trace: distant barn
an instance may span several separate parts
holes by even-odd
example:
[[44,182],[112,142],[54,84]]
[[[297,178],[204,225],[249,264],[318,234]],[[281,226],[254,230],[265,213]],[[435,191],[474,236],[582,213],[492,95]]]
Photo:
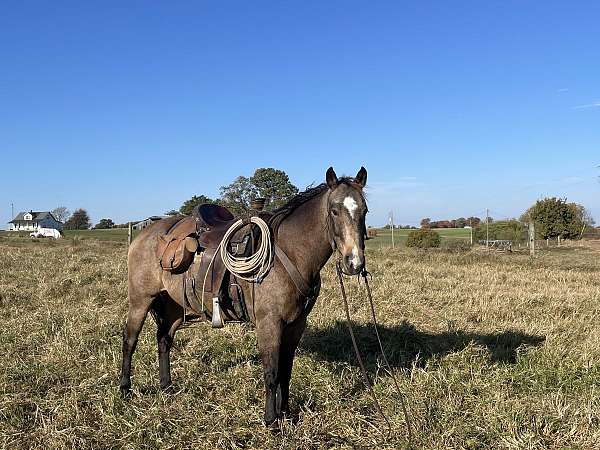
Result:
[[164,216],[151,216],[146,219],[136,223],[131,227],[135,230],[142,230],[147,227],[153,223],[158,221],[164,218]]

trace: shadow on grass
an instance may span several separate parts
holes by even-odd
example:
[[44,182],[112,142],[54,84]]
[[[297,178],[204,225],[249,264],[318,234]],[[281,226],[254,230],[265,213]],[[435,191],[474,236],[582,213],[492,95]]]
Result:
[[[507,331],[489,334],[467,333],[459,330],[437,333],[420,331],[413,325],[405,320],[401,325],[390,327],[379,325],[379,331],[384,348],[390,364],[393,368],[409,368],[413,362],[422,367],[432,358],[463,350],[471,343],[485,347],[489,352],[491,361],[512,364],[516,362],[518,350],[524,346],[541,346],[545,340],[544,336],[532,335],[516,331]],[[337,321],[332,327],[307,330],[301,344],[301,349],[323,360],[331,362],[348,362],[354,366],[358,366],[348,329],[345,321]],[[360,324],[352,322],[358,345],[366,365],[370,371],[374,371],[381,356],[373,324]]]

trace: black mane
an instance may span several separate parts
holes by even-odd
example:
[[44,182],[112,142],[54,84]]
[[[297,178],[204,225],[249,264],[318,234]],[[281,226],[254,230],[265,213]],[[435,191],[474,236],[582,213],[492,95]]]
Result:
[[[269,222],[276,236],[276,234],[279,226],[283,220],[299,207],[319,195],[323,192],[330,188],[326,183],[322,183],[316,186],[310,186],[301,192],[292,197],[287,203],[273,211]],[[338,179],[338,184],[343,184],[352,185],[355,180],[351,177],[342,177]]]

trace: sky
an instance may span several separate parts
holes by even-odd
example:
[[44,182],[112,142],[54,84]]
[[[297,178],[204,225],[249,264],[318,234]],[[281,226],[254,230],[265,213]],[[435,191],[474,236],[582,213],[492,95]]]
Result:
[[418,224],[424,216],[437,220],[473,215],[484,217],[486,207],[493,218],[517,217],[540,197],[557,196],[583,204],[600,223],[600,26],[600,2],[447,1],[411,2],[318,1],[42,2],[4,2],[0,16],[0,229],[11,219],[11,202],[17,211],[86,208],[94,223],[105,217],[121,223],[176,209],[193,195],[218,196],[219,187],[262,166],[283,169],[299,189],[323,181],[331,164],[339,174],[355,175],[362,164],[368,170],[369,225],[384,225],[393,211],[396,223]]

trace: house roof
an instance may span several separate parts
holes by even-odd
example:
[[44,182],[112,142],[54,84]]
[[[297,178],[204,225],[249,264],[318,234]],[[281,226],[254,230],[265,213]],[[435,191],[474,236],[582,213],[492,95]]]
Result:
[[[33,222],[31,223],[39,222],[45,219],[49,216],[58,222],[54,217],[51,212],[47,211],[31,211],[27,212],[21,212],[16,215],[14,219],[8,223],[27,222]],[[32,220],[25,220],[24,217],[27,213],[32,215]]]
[[151,216],[143,220],[133,223],[134,226],[142,224],[142,223],[150,221],[151,222],[156,222],[166,217],[164,216]]

